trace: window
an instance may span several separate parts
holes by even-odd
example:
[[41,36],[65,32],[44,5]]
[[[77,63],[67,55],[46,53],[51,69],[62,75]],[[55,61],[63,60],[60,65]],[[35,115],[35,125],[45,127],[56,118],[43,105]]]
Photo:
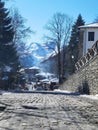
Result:
[[88,32],[88,41],[94,41],[94,32]]

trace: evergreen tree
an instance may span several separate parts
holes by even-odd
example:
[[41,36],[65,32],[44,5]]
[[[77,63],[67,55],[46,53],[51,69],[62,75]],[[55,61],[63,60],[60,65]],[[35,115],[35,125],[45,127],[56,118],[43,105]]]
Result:
[[71,37],[69,44],[69,71],[71,74],[74,73],[75,69],[75,64],[82,55],[81,49],[82,51],[83,47],[80,37],[79,28],[79,26],[81,26],[85,24],[85,23],[83,19],[82,18],[81,14],[80,13],[77,19],[72,28]]
[[9,13],[8,9],[7,9],[4,7],[5,3],[0,0],[0,67],[2,71],[1,78],[2,78],[6,75],[5,72],[6,71],[7,71],[6,68],[9,67],[10,69],[10,73],[8,74],[7,72],[8,76],[9,81],[13,74],[14,75],[15,75],[17,71],[19,65],[17,53],[15,45],[13,41],[14,34],[13,27],[11,23],[12,23],[12,19],[9,17]]

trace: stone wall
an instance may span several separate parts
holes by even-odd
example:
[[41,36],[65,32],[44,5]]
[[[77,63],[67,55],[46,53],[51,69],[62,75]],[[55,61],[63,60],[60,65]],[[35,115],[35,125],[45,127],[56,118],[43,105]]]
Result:
[[98,94],[98,54],[91,59],[83,66],[78,70],[77,69],[76,73],[69,77],[68,80],[67,79],[61,87],[62,87],[62,89],[71,91],[76,92],[81,91],[81,93],[89,93],[87,92],[89,88],[90,95],[91,94]]

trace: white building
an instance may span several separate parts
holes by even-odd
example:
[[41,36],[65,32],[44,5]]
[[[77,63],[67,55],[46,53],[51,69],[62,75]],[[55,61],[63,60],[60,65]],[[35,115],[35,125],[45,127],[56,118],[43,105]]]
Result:
[[85,55],[87,53],[88,49],[92,47],[92,46],[98,39],[98,23],[94,23],[90,24],[78,27],[80,28],[80,31],[83,31],[83,55]]

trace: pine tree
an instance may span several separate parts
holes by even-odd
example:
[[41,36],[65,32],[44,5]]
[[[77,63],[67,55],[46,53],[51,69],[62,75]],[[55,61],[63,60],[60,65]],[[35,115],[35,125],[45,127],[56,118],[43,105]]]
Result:
[[5,3],[0,0],[0,67],[2,71],[1,78],[2,80],[2,76],[3,78],[6,74],[5,75],[5,70],[8,66],[10,68],[10,72],[8,76],[9,81],[13,74],[14,75],[15,75],[17,71],[19,65],[17,53],[15,45],[13,42],[14,33],[12,23],[11,25],[12,21],[11,17],[9,17],[9,13],[8,9],[7,9],[3,6],[5,6]]
[[83,24],[85,23],[84,20],[82,18],[81,14],[80,13],[77,19],[72,28],[71,37],[69,44],[69,58],[70,56],[69,63],[69,71],[70,73],[74,73],[75,69],[75,64],[81,56],[83,54],[80,53],[83,48],[82,47],[82,43],[80,37],[79,30],[79,26],[85,25]]

